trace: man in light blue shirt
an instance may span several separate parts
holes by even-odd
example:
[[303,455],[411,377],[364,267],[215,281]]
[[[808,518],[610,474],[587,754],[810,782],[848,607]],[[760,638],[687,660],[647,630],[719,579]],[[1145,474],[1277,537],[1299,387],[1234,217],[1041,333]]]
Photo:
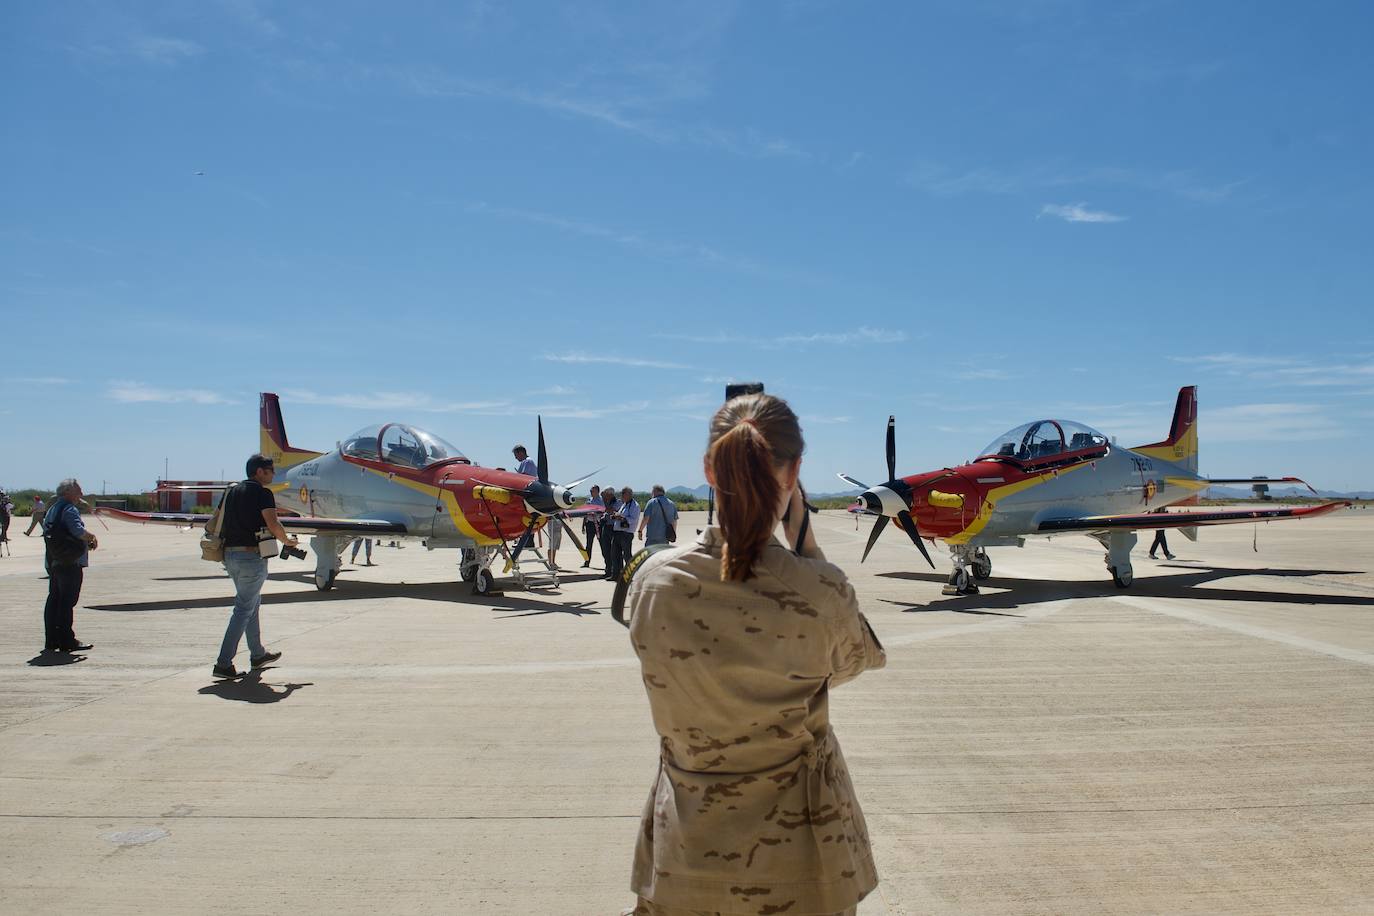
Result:
[[615,511],[613,523],[613,548],[611,561],[612,567],[610,575],[614,578],[618,578],[629,562],[633,553],[634,534],[640,522],[641,510],[634,498],[634,490],[627,486],[621,489],[621,502]]
[[652,489],[652,497],[645,506],[638,530],[639,537],[645,541],[645,546],[669,543],[668,530],[670,526],[675,528],[678,516],[678,510],[671,500],[667,498],[664,488],[660,485],[655,485]]
[[538,478],[538,473],[537,465],[534,460],[529,458],[526,448],[522,445],[517,444],[513,449],[513,454],[517,462],[516,472]]

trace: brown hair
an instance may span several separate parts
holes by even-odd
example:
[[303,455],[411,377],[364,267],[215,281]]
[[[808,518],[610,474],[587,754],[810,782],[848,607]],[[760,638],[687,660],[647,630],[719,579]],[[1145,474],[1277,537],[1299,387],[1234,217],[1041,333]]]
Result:
[[752,569],[772,534],[776,521],[775,514],[782,496],[774,471],[797,462],[805,447],[797,417],[784,400],[765,394],[749,394],[729,400],[712,418],[706,460],[710,466],[720,498],[718,508],[725,545],[720,578],[725,581],[746,581],[752,574]]

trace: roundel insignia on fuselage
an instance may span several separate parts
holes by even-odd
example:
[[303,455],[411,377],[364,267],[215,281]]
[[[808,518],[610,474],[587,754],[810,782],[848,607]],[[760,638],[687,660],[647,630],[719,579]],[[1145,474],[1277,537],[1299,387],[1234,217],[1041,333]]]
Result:
[[303,504],[308,504],[308,491],[306,486],[302,484],[299,491],[299,501]]

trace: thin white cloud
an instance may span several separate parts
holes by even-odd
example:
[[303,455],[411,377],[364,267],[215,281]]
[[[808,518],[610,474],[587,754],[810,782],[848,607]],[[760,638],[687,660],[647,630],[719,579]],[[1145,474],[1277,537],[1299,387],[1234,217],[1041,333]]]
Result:
[[219,0],[222,7],[245,27],[265,38],[275,38],[281,35],[282,31],[278,23],[262,12],[255,0]]
[[890,344],[906,342],[908,338],[906,331],[898,330],[877,329],[862,326],[856,329],[840,332],[822,332],[807,334],[792,334],[777,338],[777,343],[784,345],[807,344]]
[[1169,356],[1170,361],[1191,365],[1203,370],[1246,379],[1270,386],[1347,388],[1351,387],[1364,388],[1374,381],[1374,356],[1364,355],[1334,359],[1318,359],[1306,356],[1276,356],[1243,354],[1227,352],[1192,356]]
[[1209,183],[1188,170],[1153,172],[1121,167],[1101,167],[1069,169],[1050,163],[1009,168],[980,167],[969,169],[955,169],[937,162],[920,161],[900,176],[904,184],[937,197],[951,197],[970,194],[1011,195],[1047,189],[1068,187],[1123,188],[1168,194],[1202,203],[1218,203],[1227,199],[1253,179],[1247,178],[1221,183]]
[[666,146],[696,146],[754,159],[811,159],[810,153],[791,141],[769,135],[755,128],[729,129],[707,124],[683,125],[648,116],[642,112],[654,102],[641,96],[619,101],[587,95],[576,95],[453,76],[431,69],[423,71],[405,70],[395,76],[399,83],[416,94],[436,98],[458,97],[486,98],[512,102],[569,117],[584,119]]
[[1113,223],[1125,221],[1126,217],[1100,210],[1089,210],[1084,202],[1073,204],[1064,205],[1046,204],[1040,210],[1040,216],[1054,216],[1073,223]]
[[1258,403],[1219,408],[1205,412],[1199,419],[1200,433],[1208,441],[1225,443],[1234,442],[1285,442],[1343,438],[1352,434],[1350,426],[1324,414],[1320,406],[1301,403]]
[[954,377],[964,380],[1007,380],[1012,377],[1009,373],[1003,370],[988,368],[972,368],[956,372]]
[[491,400],[456,402],[435,400],[431,395],[413,392],[375,392],[323,394],[308,390],[297,389],[282,391],[283,396],[297,403],[374,411],[408,411],[432,413],[456,413],[508,408],[512,403],[508,400]]
[[[905,331],[861,326],[853,330],[787,334],[776,338],[765,338],[720,332],[706,335],[661,333],[653,335],[657,338],[706,345],[744,345],[767,349],[808,346],[817,344],[836,345],[893,344],[907,342],[910,338]],[[713,381],[724,380],[712,377]]]
[[691,262],[760,276],[797,276],[795,272],[776,268],[699,243],[649,238],[637,232],[618,229],[583,220],[548,213],[490,205],[484,202],[475,202],[467,206],[468,212],[488,215],[531,223],[574,235],[610,242],[653,257]]
[[134,381],[112,381],[106,392],[106,397],[121,403],[191,403],[203,405],[236,404],[235,400],[209,390],[191,388],[177,389],[161,388]]
[[825,425],[849,423],[853,419],[849,416],[806,415],[798,418],[804,427],[807,424],[821,424]]
[[146,62],[166,66],[174,66],[205,53],[205,48],[196,42],[186,39],[148,35],[140,35],[131,40],[130,49],[133,54]]
[[539,358],[546,361],[570,364],[599,364],[616,365],[634,368],[648,368],[674,370],[691,368],[685,365],[663,361],[577,352],[560,354],[545,354]]

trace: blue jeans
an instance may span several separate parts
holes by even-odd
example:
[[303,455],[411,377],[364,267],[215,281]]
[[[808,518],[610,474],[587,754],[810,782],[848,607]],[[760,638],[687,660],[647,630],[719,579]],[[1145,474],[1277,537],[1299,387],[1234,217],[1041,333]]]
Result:
[[256,658],[266,654],[266,649],[261,640],[258,613],[261,600],[261,591],[266,580],[268,568],[267,560],[253,551],[225,551],[224,565],[236,588],[236,596],[230,620],[223,640],[218,659],[218,665],[231,665],[242,638],[246,635],[251,657]]

